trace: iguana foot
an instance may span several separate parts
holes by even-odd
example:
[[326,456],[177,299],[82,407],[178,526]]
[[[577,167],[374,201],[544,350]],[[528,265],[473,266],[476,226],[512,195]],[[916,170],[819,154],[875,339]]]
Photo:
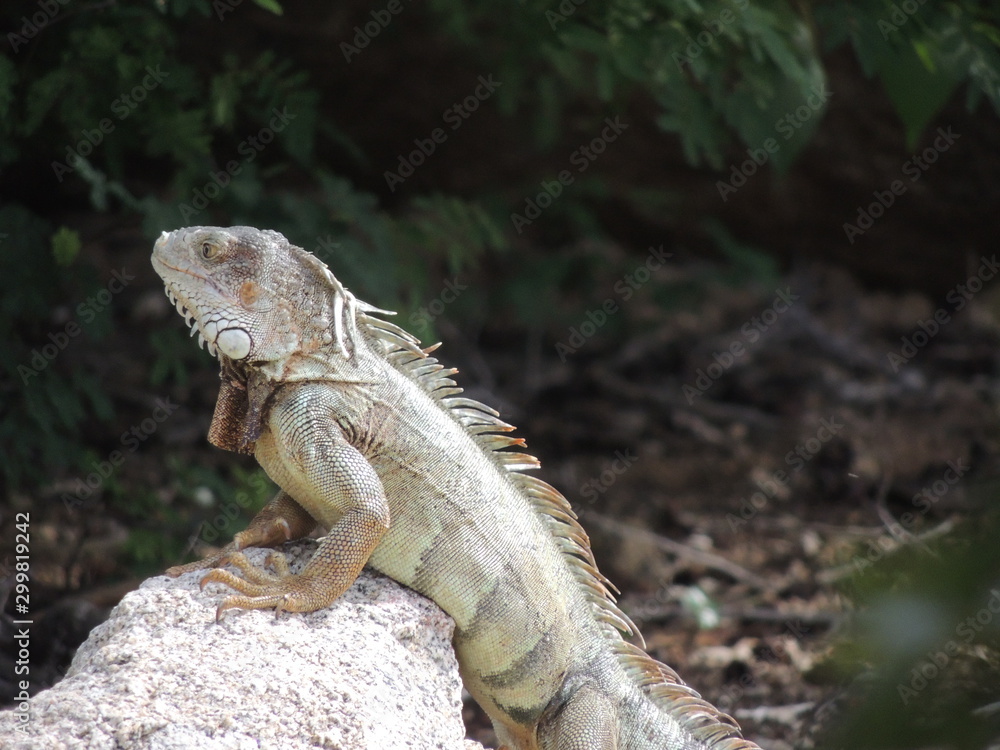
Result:
[[178,577],[192,571],[210,568],[215,568],[224,563],[224,560],[228,553],[224,552],[206,557],[200,560],[181,565],[173,566],[164,571],[164,574],[171,577]]
[[189,572],[224,566],[231,555],[237,552],[241,547],[236,546],[236,540],[224,546],[218,553],[206,557],[202,559],[185,564],[170,567],[165,571],[165,575],[172,577],[178,577]]
[[223,612],[230,608],[253,609],[274,608],[276,617],[283,611],[296,612],[311,612],[328,605],[335,597],[330,596],[328,583],[321,578],[300,574],[291,574],[285,556],[277,552],[270,554],[265,562],[276,572],[270,573],[254,565],[246,556],[239,552],[234,552],[221,562],[239,568],[242,577],[229,571],[216,568],[203,577],[200,584],[202,589],[209,583],[218,582],[238,591],[242,595],[229,595],[218,605],[215,621],[220,621]]
[[284,491],[279,491],[275,497],[254,517],[246,529],[234,535],[233,540],[218,552],[199,561],[172,567],[166,571],[166,575],[177,577],[187,572],[223,566],[233,554],[249,547],[275,547],[291,540],[307,536],[316,526],[315,520]]
[[256,527],[252,527],[236,534],[233,540],[217,553],[193,562],[168,568],[164,574],[175,578],[192,571],[224,566],[234,554],[249,547],[264,546],[270,546],[284,543],[292,538],[292,531],[287,521],[283,518],[268,519],[267,524],[261,524]]

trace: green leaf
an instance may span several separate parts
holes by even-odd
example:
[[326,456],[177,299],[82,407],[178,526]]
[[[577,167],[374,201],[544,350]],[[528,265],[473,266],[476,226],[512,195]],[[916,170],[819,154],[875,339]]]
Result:
[[82,246],[82,242],[77,232],[62,225],[51,237],[51,246],[54,258],[59,266],[69,266],[77,256]]
[[277,15],[283,15],[283,9],[279,3],[274,0],[253,0],[254,4]]
[[[932,71],[922,58],[921,53],[915,45],[891,50],[887,46],[879,56],[879,73],[887,93],[904,125],[908,148],[914,148],[922,132],[953,94],[959,83],[958,78],[945,66],[939,63]],[[923,47],[923,55],[934,54],[928,48]]]

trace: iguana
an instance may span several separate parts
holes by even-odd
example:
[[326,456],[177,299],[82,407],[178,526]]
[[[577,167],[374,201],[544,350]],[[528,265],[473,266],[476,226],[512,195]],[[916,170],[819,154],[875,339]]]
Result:
[[[734,721],[703,700],[669,668],[623,638],[638,631],[615,603],[612,584],[598,571],[587,536],[566,499],[549,484],[522,473],[539,465],[494,409],[463,396],[452,375],[411,335],[382,317],[393,314],[356,299],[317,257],[289,243],[280,233],[247,227],[190,227],[160,235],[151,258],[171,300],[204,345],[221,360],[221,388],[208,438],[217,447],[253,455],[281,490],[218,555],[167,571],[175,576],[192,569],[215,567],[201,582],[222,582],[238,592],[221,601],[216,617],[229,608],[273,608],[277,611],[308,612],[328,606],[350,586],[365,564],[434,600],[456,623],[454,646],[465,686],[490,717],[502,746],[511,750],[760,750],[742,736]],[[311,533],[318,525],[328,532],[302,573],[293,576],[277,556],[273,574],[253,567],[239,551],[249,546],[274,546]],[[242,576],[219,568],[233,564]]]

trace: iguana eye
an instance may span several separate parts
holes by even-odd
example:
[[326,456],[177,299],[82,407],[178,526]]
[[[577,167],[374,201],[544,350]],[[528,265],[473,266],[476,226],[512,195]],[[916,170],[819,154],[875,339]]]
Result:
[[218,254],[219,250],[218,246],[216,244],[206,241],[201,245],[201,254],[204,259],[209,260],[213,259]]

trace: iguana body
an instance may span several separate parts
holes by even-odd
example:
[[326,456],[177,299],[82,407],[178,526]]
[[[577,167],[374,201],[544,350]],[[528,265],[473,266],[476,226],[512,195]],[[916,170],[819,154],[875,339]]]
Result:
[[[753,750],[732,722],[679,681],[674,672],[622,638],[635,627],[615,606],[609,582],[597,571],[587,537],[564,497],[547,484],[520,472],[538,466],[535,458],[505,449],[524,445],[491,408],[460,396],[451,375],[410,335],[375,315],[385,313],[355,299],[316,257],[288,243],[281,234],[244,227],[195,227],[162,234],[154,249],[153,264],[176,305],[222,362],[223,383],[209,438],[219,447],[251,453],[282,490],[218,557],[172,571],[231,562],[243,577],[216,568],[204,580],[222,581],[241,593],[225,598],[218,611],[233,607],[312,611],[328,605],[347,590],[365,563],[434,600],[457,622],[454,644],[465,686],[492,718],[499,739],[512,750]],[[279,560],[276,576],[251,567],[237,551],[250,545],[270,546],[310,533],[318,524],[329,532],[302,574],[289,576]]]

